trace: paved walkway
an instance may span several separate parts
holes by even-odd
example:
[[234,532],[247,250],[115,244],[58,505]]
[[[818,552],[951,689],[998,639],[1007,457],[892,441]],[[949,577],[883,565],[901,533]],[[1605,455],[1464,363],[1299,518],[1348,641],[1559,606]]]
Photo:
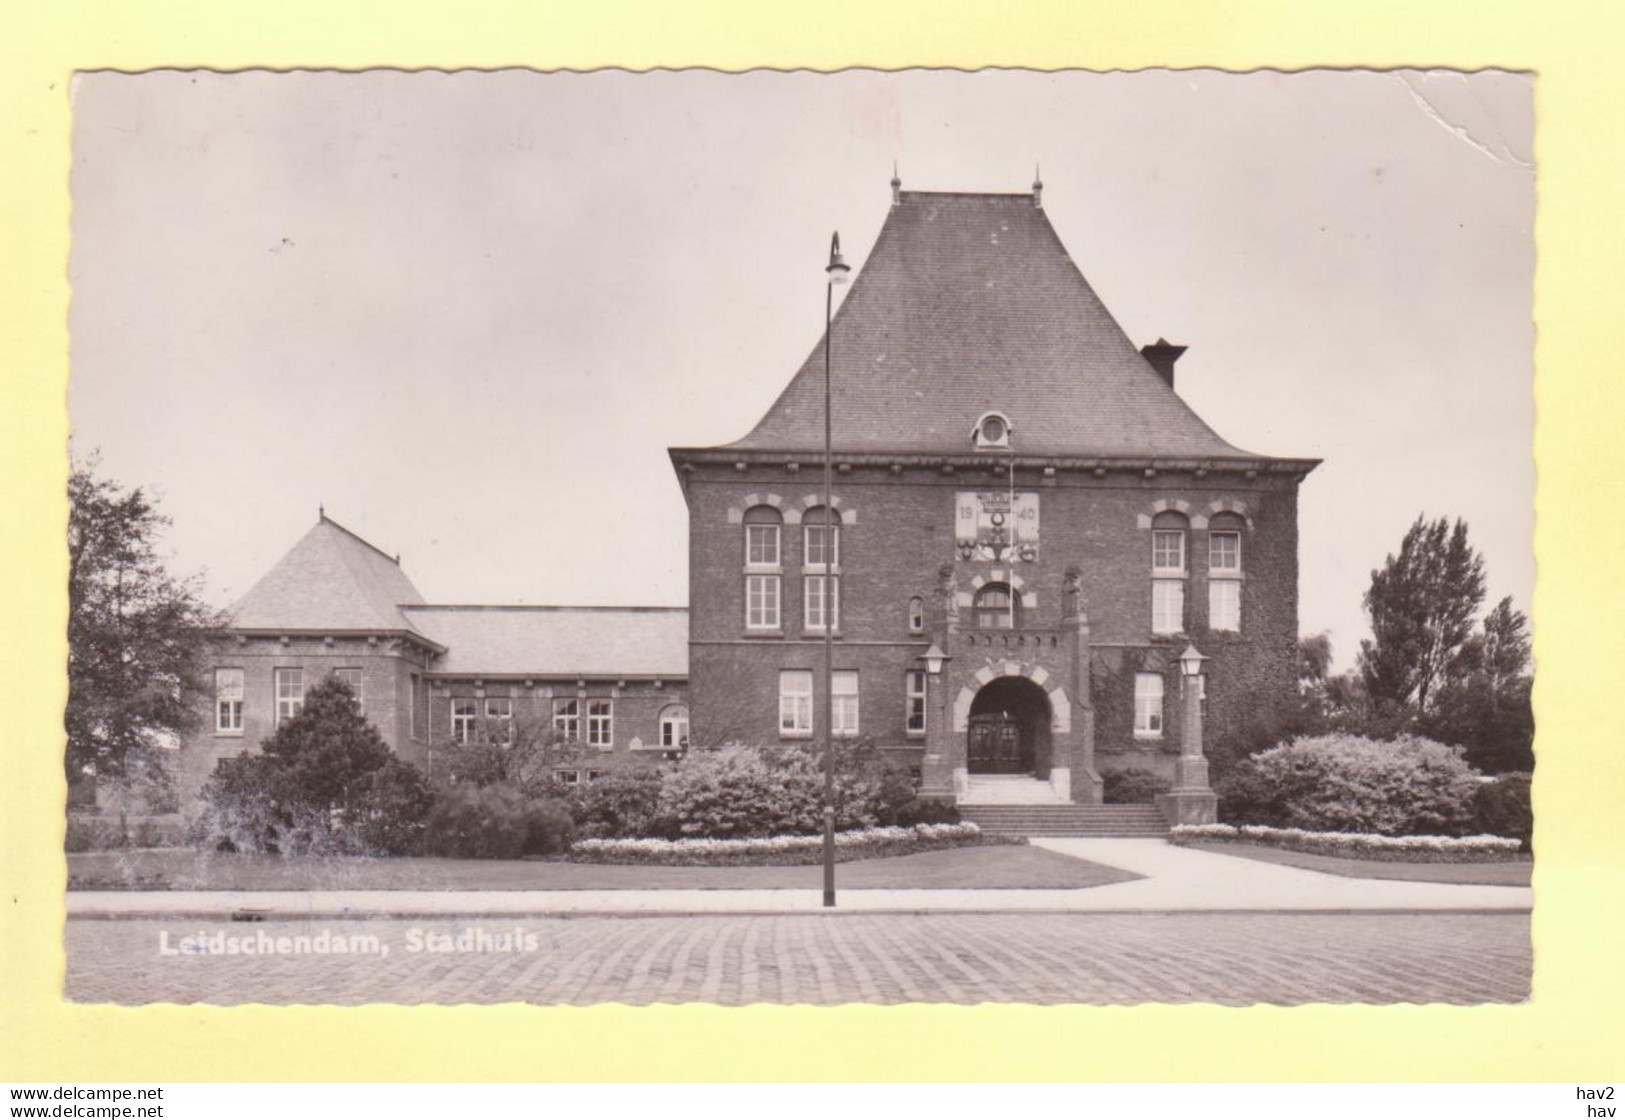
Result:
[[[1532,968],[1528,915],[1503,913],[867,914],[840,916],[715,914],[687,917],[340,921],[80,921],[68,923],[65,995],[76,1002],[218,1004],[502,1003],[560,1004],[942,1002],[1094,1003],[1197,1002],[1232,1004],[1517,1002],[1528,998]],[[310,938],[324,934],[367,941],[345,954],[302,955],[273,950],[225,955],[223,938]],[[520,949],[452,952],[420,951],[437,937],[474,936],[482,930]]]
[[[843,890],[837,895],[840,911],[923,913],[940,912],[1055,911],[1081,913],[1224,911],[1528,911],[1533,903],[1531,888],[1440,884],[1357,879],[1176,847],[1160,840],[1104,839],[1035,839],[1034,845],[1147,876],[1131,882],[1073,890]],[[433,917],[736,913],[741,914],[790,914],[822,911],[819,892],[794,890],[561,891],[72,891],[66,895],[70,918],[117,917],[210,918],[247,910],[268,918]]]

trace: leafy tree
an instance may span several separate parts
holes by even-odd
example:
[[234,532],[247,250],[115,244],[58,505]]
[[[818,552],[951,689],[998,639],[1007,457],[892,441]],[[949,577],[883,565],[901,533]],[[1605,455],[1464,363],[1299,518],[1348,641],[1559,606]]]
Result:
[[274,734],[260,745],[265,756],[274,761],[282,797],[319,810],[347,807],[362,789],[364,780],[394,758],[375,726],[363,716],[347,683],[331,675],[306,692],[301,712],[282,722]]
[[1470,762],[1488,772],[1527,771],[1533,769],[1533,714],[1531,701],[1530,654],[1527,620],[1506,597],[1483,619],[1482,630],[1467,641],[1460,662],[1462,671],[1441,687],[1432,710],[1419,722],[1426,735],[1463,747]]
[[126,489],[98,475],[95,458],[74,467],[69,478],[69,695],[64,719],[67,741],[65,764],[70,782],[88,775],[113,779],[154,770],[157,747],[182,735],[198,719],[203,645],[208,631],[223,620],[201,600],[198,576],[183,580],[170,575],[157,551],[158,536],[169,523],[142,488]]
[[1363,602],[1371,621],[1373,637],[1362,642],[1359,658],[1360,673],[1374,710],[1380,714],[1391,708],[1430,712],[1438,689],[1464,668],[1462,660],[1485,594],[1484,564],[1481,555],[1469,544],[1466,522],[1441,518],[1430,522],[1420,515],[1404,537],[1398,555],[1389,554],[1383,567],[1374,571]]

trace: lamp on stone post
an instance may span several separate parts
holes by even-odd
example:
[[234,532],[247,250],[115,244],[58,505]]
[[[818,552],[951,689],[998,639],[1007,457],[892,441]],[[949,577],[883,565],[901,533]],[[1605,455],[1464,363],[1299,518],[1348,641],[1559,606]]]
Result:
[[930,728],[934,727],[938,729],[935,734],[940,738],[946,731],[948,715],[947,696],[942,676],[945,666],[954,659],[942,650],[941,646],[934,639],[927,651],[916,658],[916,662],[923,664],[927,675],[927,733],[928,737],[922,769],[922,789],[916,792],[934,791],[937,772],[941,759],[940,753],[933,753],[930,738]]
[[1178,660],[1182,678],[1184,702],[1180,755],[1175,764],[1173,788],[1157,800],[1171,824],[1202,824],[1216,822],[1217,799],[1208,782],[1208,767],[1203,748],[1202,676],[1204,663],[1211,660],[1189,644]]
[[833,723],[833,649],[834,615],[837,592],[835,586],[835,546],[833,532],[833,496],[831,363],[833,297],[835,287],[846,283],[851,271],[840,251],[838,231],[832,235],[829,259],[826,268],[826,330],[824,338],[824,386],[823,537],[824,562],[821,580],[824,648],[823,675],[825,748],[824,753],[823,906],[835,907],[835,729]]

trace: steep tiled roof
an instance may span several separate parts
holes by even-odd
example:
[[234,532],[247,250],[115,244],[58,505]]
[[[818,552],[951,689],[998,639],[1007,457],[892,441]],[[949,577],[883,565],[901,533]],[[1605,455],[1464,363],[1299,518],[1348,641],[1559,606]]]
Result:
[[555,677],[639,677],[686,678],[688,670],[688,611],[683,608],[649,607],[466,606],[423,605],[407,607],[405,613],[420,632],[449,651],[432,666],[435,673]]
[[[971,431],[981,415],[996,410],[1009,417],[1016,452],[1029,455],[1249,457],[1212,431],[1148,365],[1077,268],[1033,196],[902,192],[834,320],[833,378],[835,450],[852,452],[961,453],[971,451]],[[730,449],[813,450],[823,447],[823,345],[821,341],[757,427]]]
[[422,597],[393,558],[323,515],[315,526],[231,608],[234,627],[251,630],[320,630],[399,631],[413,629],[399,607],[422,602]]

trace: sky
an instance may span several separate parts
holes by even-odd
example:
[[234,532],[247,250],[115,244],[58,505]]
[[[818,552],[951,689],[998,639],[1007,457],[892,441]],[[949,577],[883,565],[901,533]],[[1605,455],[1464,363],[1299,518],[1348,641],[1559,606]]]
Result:
[[98,452],[103,474],[160,495],[172,566],[203,575],[210,600],[228,606],[316,522],[319,510],[394,554],[429,601],[680,605],[686,602],[686,511],[665,449],[728,442],[748,432],[812,349],[822,328],[825,254],[832,229],[859,269],[888,211],[894,161],[906,190],[1025,192],[1041,166],[1045,210],[1076,263],[1137,345],[1163,337],[1190,348],[1178,364],[1178,392],[1228,441],[1261,454],[1325,459],[1300,492],[1300,631],[1331,633],[1337,665],[1348,667],[1366,630],[1361,593],[1417,515],[1463,517],[1488,566],[1489,605],[1505,594],[1527,612],[1533,587],[1532,316],[1534,182],[1532,77],[1505,73],[936,72],[748,73],[215,73],[81,74],[75,83],[70,415],[75,456]]

